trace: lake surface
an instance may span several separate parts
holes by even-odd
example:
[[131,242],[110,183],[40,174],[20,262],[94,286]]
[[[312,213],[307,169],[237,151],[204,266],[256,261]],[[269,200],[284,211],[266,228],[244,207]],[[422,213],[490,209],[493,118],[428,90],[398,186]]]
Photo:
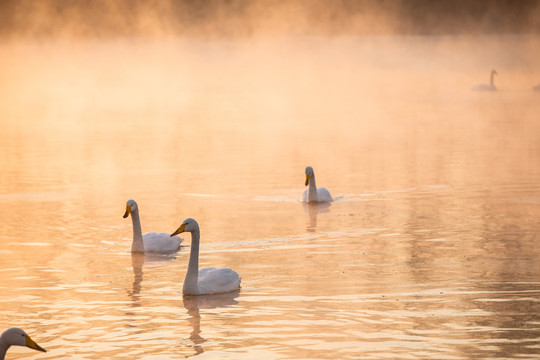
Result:
[[[9,359],[175,359],[195,356],[202,359],[535,359],[540,358],[540,246],[540,94],[531,90],[540,80],[540,38],[486,37],[273,38],[218,41],[125,39],[77,42],[13,42],[0,44],[0,328],[23,327],[48,353],[11,347]],[[197,219],[201,228],[200,266],[233,267],[242,277],[242,289],[237,293],[183,298],[181,292],[189,255],[190,234],[176,255],[131,255],[131,220],[122,218],[128,198],[139,202],[143,231],[173,232],[187,216]],[[336,199],[331,205],[302,205],[306,165],[314,166],[318,186],[325,186]],[[488,93],[471,92],[472,85],[488,81],[492,67],[500,73],[494,80],[500,91]]]

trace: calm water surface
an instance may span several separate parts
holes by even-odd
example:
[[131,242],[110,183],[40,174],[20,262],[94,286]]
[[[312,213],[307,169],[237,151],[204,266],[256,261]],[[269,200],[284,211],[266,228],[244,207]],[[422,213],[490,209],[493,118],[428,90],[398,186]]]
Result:
[[[0,168],[0,327],[21,326],[49,352],[40,353],[24,348],[10,348],[10,359],[169,359],[195,356],[205,359],[443,359],[540,358],[540,253],[537,236],[540,231],[540,99],[530,88],[540,81],[539,38],[501,38],[356,38],[344,39],[294,38],[231,42],[119,40],[77,43],[7,43],[0,45]],[[130,254],[131,221],[121,218],[130,197],[139,202],[143,231],[173,232],[187,216],[198,220],[201,227],[200,266],[227,266],[242,274],[242,290],[230,294],[184,298],[180,295],[189,255],[190,235],[179,252],[168,256],[143,256]],[[300,202],[306,164],[314,167],[318,185],[327,187],[337,200],[330,205],[308,206]],[[497,93],[470,92],[471,85],[487,81],[492,67],[499,71]]]

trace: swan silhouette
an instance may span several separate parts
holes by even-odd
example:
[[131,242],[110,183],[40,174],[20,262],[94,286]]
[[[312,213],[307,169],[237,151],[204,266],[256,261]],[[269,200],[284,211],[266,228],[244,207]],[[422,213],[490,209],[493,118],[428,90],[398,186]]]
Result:
[[496,70],[492,70],[490,76],[490,83],[488,84],[478,84],[472,88],[474,89],[472,90],[479,91],[496,91],[497,89],[494,84],[494,75],[498,75],[497,71]]
[[181,226],[176,231],[169,236],[173,236],[183,232],[191,232],[192,240],[188,268],[183,287],[183,295],[199,295],[224,293],[236,290],[240,288],[241,277],[233,270],[229,268],[223,268],[207,267],[198,269],[200,233],[199,224],[193,219],[189,218],[183,221]]
[[323,187],[317,188],[316,184],[314,170],[310,165],[305,168],[306,181],[305,179],[305,185],[310,187],[304,191],[303,196],[303,202],[329,202],[333,201],[332,197],[327,189]]
[[126,204],[126,210],[123,216],[125,219],[131,214],[133,229],[133,239],[131,251],[134,252],[143,252],[166,253],[174,252],[178,249],[183,239],[179,237],[170,237],[168,233],[162,233],[150,232],[143,235],[142,232],[138,206],[134,200],[128,200]]

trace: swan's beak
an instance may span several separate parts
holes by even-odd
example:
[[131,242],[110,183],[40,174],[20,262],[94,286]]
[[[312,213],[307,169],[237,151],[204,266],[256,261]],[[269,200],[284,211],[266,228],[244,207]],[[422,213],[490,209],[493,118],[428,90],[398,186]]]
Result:
[[182,224],[175,232],[170,235],[170,237],[172,237],[185,231],[186,224]]
[[46,352],[46,350],[45,349],[41,347],[35,342],[27,335],[25,335],[26,345],[28,347],[39,351]]
[[309,175],[306,174],[305,186],[308,186],[309,182]]
[[132,206],[128,205],[126,207],[125,215],[124,213],[123,218],[127,218],[131,212],[131,207]]

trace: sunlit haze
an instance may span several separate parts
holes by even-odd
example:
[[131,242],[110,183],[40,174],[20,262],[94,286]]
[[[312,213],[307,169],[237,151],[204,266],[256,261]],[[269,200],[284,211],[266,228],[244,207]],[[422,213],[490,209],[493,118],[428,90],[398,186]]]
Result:
[[[540,275],[537,235],[540,231],[540,90],[540,10],[539,1],[350,1],[87,1],[2,1],[0,8],[0,331],[21,326],[47,353],[18,346],[9,349],[7,358],[56,359],[164,359],[196,356],[208,359],[437,359],[538,358]],[[127,199],[137,200],[143,232],[173,233],[185,218],[196,218],[201,228],[199,267],[231,267],[242,277],[241,290],[221,295],[182,297],[182,289],[191,249],[191,235],[185,232],[181,249],[169,255],[130,253],[133,234],[131,218],[123,218]],[[306,166],[313,166],[318,186],[327,188],[335,201],[317,204],[302,202]]]

